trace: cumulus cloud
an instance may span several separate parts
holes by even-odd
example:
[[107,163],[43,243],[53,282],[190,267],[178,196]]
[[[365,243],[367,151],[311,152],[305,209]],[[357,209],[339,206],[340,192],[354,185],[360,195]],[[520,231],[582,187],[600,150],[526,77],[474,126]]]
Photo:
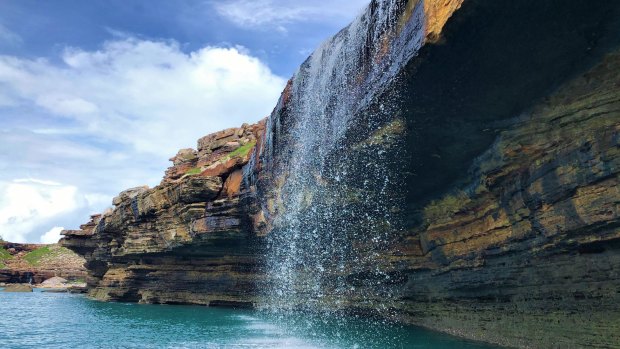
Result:
[[217,13],[238,25],[244,27],[255,27],[267,25],[273,26],[277,29],[281,30],[285,30],[283,25],[295,22],[322,21],[333,19],[349,18],[369,3],[369,0],[347,0],[335,1],[319,0],[307,3],[291,0],[232,0],[228,1],[212,2]]
[[15,242],[32,242],[53,243],[58,241],[62,229],[55,225],[60,222],[69,223],[71,227],[77,228],[79,224],[85,222],[89,214],[100,211],[102,207],[108,207],[111,202],[111,197],[100,193],[89,194],[82,191],[76,186],[56,183],[44,180],[28,179],[22,179],[9,182],[0,182],[0,234],[5,240]]
[[77,188],[73,186],[34,180],[16,180],[8,183],[0,181],[0,228],[1,234],[5,240],[20,242],[24,241],[27,234],[40,223],[61,214],[75,210],[77,206]]
[[9,87],[0,92],[0,100],[13,100],[15,104],[38,107],[53,117],[65,118],[77,124],[85,133],[131,145],[137,151],[171,155],[177,148],[191,146],[197,138],[209,132],[267,116],[284,86],[284,79],[272,74],[267,66],[238,47],[207,47],[191,53],[183,53],[176,42],[158,42],[128,38],[123,40],[107,42],[99,51],[85,51],[77,49],[66,49],[61,58],[65,65],[57,65],[43,59],[27,60],[0,55],[0,83]]
[[56,243],[60,240],[61,236],[60,234],[63,229],[64,231],[64,227],[54,227],[47,232],[41,236],[41,243],[47,244],[51,244]]
[[25,241],[38,241],[44,232],[49,240],[54,236],[52,227],[74,228],[88,218],[88,214],[99,212],[109,206],[114,195],[125,188],[145,184],[156,185],[168,164],[168,160],[179,148],[194,147],[199,137],[218,130],[257,120],[267,115],[273,109],[286,80],[273,74],[265,64],[241,47],[208,47],[185,53],[175,41],[155,41],[123,37],[104,43],[98,50],[88,51],[69,47],[56,59],[29,59],[0,55],[0,178],[0,233],[6,240]]

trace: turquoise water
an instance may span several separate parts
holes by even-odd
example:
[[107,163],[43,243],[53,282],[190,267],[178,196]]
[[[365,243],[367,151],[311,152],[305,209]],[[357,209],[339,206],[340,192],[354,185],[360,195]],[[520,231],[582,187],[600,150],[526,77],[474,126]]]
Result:
[[455,348],[478,349],[492,347],[416,328],[389,325],[354,319],[286,317],[277,319],[257,311],[224,309],[195,306],[147,305],[117,303],[106,303],[90,300],[80,295],[36,292],[32,293],[0,293],[0,348],[223,348],[421,348],[442,349]]

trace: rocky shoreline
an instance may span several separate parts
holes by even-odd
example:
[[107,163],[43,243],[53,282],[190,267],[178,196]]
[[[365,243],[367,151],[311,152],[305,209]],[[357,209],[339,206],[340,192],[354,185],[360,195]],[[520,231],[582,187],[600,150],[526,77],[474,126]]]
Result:
[[79,282],[68,282],[65,278],[63,282],[53,283],[47,283],[45,282],[59,277],[54,277],[47,280],[40,284],[7,283],[0,283],[0,291],[5,292],[34,292],[35,289],[39,289],[43,292],[60,293],[87,293],[87,288],[85,283]]

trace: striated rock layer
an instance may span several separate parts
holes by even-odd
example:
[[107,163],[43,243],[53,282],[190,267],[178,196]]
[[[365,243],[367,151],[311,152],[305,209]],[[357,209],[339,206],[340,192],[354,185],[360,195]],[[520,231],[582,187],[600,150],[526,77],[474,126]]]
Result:
[[423,207],[423,224],[413,227],[402,243],[401,254],[391,256],[390,261],[398,270],[406,264],[407,282],[403,285],[397,306],[411,322],[444,331],[512,346],[557,347],[618,347],[620,323],[620,249],[620,78],[620,51],[602,57],[602,61],[584,74],[568,82],[545,100],[515,120],[513,126],[499,134],[492,146],[475,160],[463,184]]
[[171,159],[173,166],[168,169],[160,185],[154,188],[140,187],[124,191],[113,200],[114,209],[99,215],[93,215],[88,223],[81,226],[80,230],[64,230],[63,245],[86,257],[89,274],[88,283],[91,296],[102,300],[135,301],[146,303],[225,305],[252,306],[260,242],[251,234],[249,217],[241,212],[240,203],[243,199],[242,167],[248,163],[252,150],[264,131],[264,121],[257,124],[228,129],[199,139],[197,150],[184,149]]
[[[312,261],[311,265],[293,265],[297,280],[290,291],[307,298],[310,305],[383,315],[457,335],[517,347],[545,348],[620,347],[620,84],[620,3],[611,0],[588,3],[586,0],[373,1],[362,17],[380,34],[367,36],[362,52],[346,52],[345,57],[359,61],[359,67],[342,81],[358,102],[336,130],[333,112],[344,99],[343,95],[329,96],[323,111],[310,114],[293,110],[300,107],[315,111],[302,92],[317,75],[310,58],[287,87],[269,120],[206,136],[198,142],[198,150],[180,150],[159,187],[126,190],[113,200],[114,210],[93,217],[79,230],[64,232],[63,245],[86,257],[90,294],[99,299],[154,303],[253,306],[264,304],[274,283],[270,261]],[[316,139],[343,136],[333,149],[324,149],[315,173],[304,173],[301,193],[290,189],[297,154],[313,155],[319,148],[300,152],[300,126],[315,123],[325,132]],[[307,244],[288,254],[272,254],[267,243],[281,243],[292,220],[307,234],[298,242]],[[321,300],[316,300],[301,281],[310,280],[322,269]],[[315,255],[309,244],[324,243],[329,256]],[[400,53],[412,40],[419,40],[411,57]],[[384,20],[386,2],[391,4],[390,20]],[[345,30],[331,44],[343,45]],[[297,217],[288,219],[293,198]],[[340,81],[335,70],[328,81]]]

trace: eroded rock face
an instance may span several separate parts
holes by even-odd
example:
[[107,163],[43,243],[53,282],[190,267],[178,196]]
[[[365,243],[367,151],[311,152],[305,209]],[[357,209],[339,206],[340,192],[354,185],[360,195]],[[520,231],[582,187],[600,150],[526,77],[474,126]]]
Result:
[[[276,258],[291,263],[295,281],[283,286],[294,293],[311,294],[303,280],[313,280],[313,272],[331,276],[321,281],[319,294],[327,296],[312,303],[358,311],[379,312],[416,324],[468,337],[518,347],[618,347],[620,323],[618,304],[618,207],[618,132],[620,113],[617,103],[620,4],[605,0],[595,6],[581,1],[464,1],[436,36],[402,70],[385,92],[356,115],[336,149],[324,155],[313,173],[296,183],[287,183],[296,160],[289,157],[298,145],[296,127],[305,127],[304,113],[291,110],[305,102],[291,81],[270,121],[273,140],[256,181],[263,204],[257,220],[267,232],[297,221],[303,233],[293,257],[284,252]],[[324,240],[325,257],[316,249],[304,247]],[[306,62],[300,71],[310,74],[321,68]],[[424,3],[440,11],[449,2]],[[302,88],[310,84],[314,76],[301,76]],[[276,243],[296,248],[286,241],[286,231]],[[371,47],[362,53],[380,60]],[[299,213],[290,217],[291,201]],[[332,119],[315,121],[329,127]],[[295,191],[290,188],[315,188],[319,190]]]
[[136,301],[147,303],[196,304],[223,304],[251,306],[254,301],[252,290],[258,277],[255,273],[260,242],[253,240],[247,227],[248,220],[239,203],[244,192],[241,171],[248,162],[253,149],[264,128],[264,121],[254,125],[245,125],[213,134],[198,140],[198,151],[183,149],[172,160],[173,166],[166,171],[166,175],[160,185],[151,189],[144,187],[134,188],[123,192],[113,200],[114,209],[101,215],[95,215],[79,230],[64,230],[63,245],[85,256],[89,273],[90,295],[103,300]]
[[476,159],[465,184],[456,187],[449,194],[432,201],[423,208],[423,223],[411,231],[401,251],[408,251],[405,255],[391,257],[406,263],[407,282],[402,289],[400,305],[412,322],[462,335],[512,346],[555,347],[615,347],[619,344],[620,313],[618,293],[620,279],[615,271],[620,267],[620,145],[618,136],[620,132],[620,51],[603,57],[601,62],[579,77],[572,80],[516,120],[514,126],[502,132],[490,149]]
[[[364,64],[348,82],[354,87],[368,80],[370,66],[386,64],[405,39],[421,39],[420,51],[397,69],[396,75],[350,119],[343,142],[303,179],[316,182],[322,191],[283,192],[290,174],[289,162],[300,135],[291,131],[299,114],[291,111],[302,98],[291,79],[269,121],[226,130],[199,139],[197,150],[183,148],[175,157],[161,184],[153,189],[134,189],[116,198],[114,210],[94,217],[78,231],[66,231],[63,244],[86,257],[91,295],[104,300],[249,306],[262,303],[270,280],[264,274],[265,239],[288,222],[281,220],[294,194],[300,212],[340,233],[335,241],[349,247],[340,268],[327,273],[338,280],[323,280],[334,306],[363,314],[372,312],[462,336],[517,347],[617,347],[620,342],[619,276],[620,260],[620,50],[620,2],[604,0],[594,5],[584,1],[526,0],[515,2],[488,0],[439,1],[398,1],[399,19],[377,37],[367,37],[369,47],[358,53]],[[369,20],[379,15],[378,2],[370,3]],[[315,243],[325,237],[318,231],[304,241]],[[421,37],[404,36],[414,26]],[[329,256],[317,266],[330,268]]]

